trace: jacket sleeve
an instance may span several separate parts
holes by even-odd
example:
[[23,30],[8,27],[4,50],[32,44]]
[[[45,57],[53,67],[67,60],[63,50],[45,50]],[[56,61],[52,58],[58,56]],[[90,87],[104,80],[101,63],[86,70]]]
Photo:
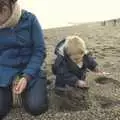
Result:
[[30,60],[27,66],[23,71],[23,75],[26,76],[28,76],[35,77],[36,75],[40,70],[40,68],[44,60],[46,55],[45,53],[46,53],[45,49],[45,45],[42,31],[41,27],[36,17],[34,15],[33,21],[32,19],[31,32],[31,38],[33,42],[33,48],[30,49],[33,49],[33,52]]
[[97,63],[95,60],[95,57],[94,59],[92,55],[87,55],[87,59],[86,57],[87,61],[87,68],[91,70],[91,71],[95,71],[94,70],[98,64]]

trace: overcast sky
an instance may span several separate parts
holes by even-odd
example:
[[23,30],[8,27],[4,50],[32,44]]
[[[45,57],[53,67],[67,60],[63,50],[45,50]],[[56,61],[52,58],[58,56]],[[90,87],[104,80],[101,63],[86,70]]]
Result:
[[86,22],[97,21],[106,19],[119,18],[120,16],[120,0],[19,0],[22,7],[36,14],[43,28],[48,28],[62,26],[68,25],[68,23],[75,23]]

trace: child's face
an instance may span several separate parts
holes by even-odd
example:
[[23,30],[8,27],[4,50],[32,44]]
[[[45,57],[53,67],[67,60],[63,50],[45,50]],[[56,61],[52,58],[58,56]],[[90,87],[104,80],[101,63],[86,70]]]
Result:
[[82,53],[70,55],[70,57],[76,64],[80,64],[78,63],[82,62],[84,54],[81,52]]

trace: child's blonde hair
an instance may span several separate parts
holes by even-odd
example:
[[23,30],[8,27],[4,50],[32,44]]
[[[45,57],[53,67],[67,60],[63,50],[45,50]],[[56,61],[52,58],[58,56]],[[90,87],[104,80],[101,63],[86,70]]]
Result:
[[86,51],[86,46],[84,40],[82,39],[78,36],[69,36],[65,38],[66,40],[65,46],[65,50],[68,55],[82,54],[86,54],[87,50]]

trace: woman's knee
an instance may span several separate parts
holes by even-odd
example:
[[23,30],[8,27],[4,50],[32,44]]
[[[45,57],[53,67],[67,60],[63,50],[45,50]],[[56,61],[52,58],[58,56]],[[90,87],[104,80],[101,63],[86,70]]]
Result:
[[9,113],[12,106],[12,96],[10,91],[6,88],[0,88],[0,120],[2,120],[2,118],[3,118]]
[[26,106],[24,106],[26,111],[30,114],[36,116],[46,112],[48,109],[48,104],[47,103],[45,104],[40,104],[42,105],[34,104],[29,104]]
[[33,86],[25,91],[22,96],[23,98],[23,103],[24,107],[28,113],[32,114],[33,115],[39,115],[43,113],[48,110],[48,98],[46,84],[46,78],[43,78],[45,77],[41,75],[40,79],[37,78],[36,82],[33,84]]
[[29,113],[33,115],[39,115],[47,111],[48,109],[48,98],[47,94],[40,93],[42,94],[35,92],[33,96],[33,94],[29,94],[29,93],[24,96],[23,99],[23,103],[25,110]]
[[6,115],[7,117],[7,115],[10,111],[10,107],[0,107],[0,120],[2,120]]

